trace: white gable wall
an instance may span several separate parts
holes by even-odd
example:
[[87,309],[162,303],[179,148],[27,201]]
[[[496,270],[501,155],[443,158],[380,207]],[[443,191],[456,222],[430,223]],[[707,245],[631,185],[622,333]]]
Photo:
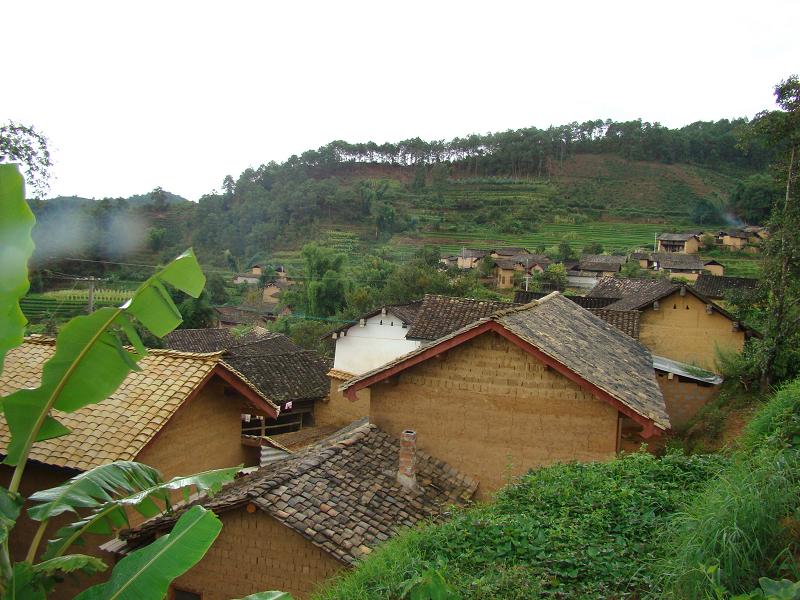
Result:
[[343,334],[339,334],[335,345],[334,369],[356,375],[360,374],[382,365],[419,347],[421,342],[404,339],[409,329],[404,327],[402,320],[389,311],[386,315],[379,314],[366,320],[364,326],[357,324],[352,326]]

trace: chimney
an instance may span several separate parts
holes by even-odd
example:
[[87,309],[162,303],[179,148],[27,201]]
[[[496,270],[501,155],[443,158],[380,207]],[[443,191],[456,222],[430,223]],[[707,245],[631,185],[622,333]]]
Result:
[[397,476],[398,483],[408,491],[416,491],[418,487],[416,479],[416,432],[412,430],[404,430],[400,435],[399,466]]

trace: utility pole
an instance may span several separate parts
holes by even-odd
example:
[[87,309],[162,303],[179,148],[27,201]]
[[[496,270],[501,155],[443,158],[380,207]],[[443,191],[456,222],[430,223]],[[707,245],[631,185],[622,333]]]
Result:
[[88,297],[88,303],[87,312],[91,315],[94,311],[94,305],[95,283],[98,280],[94,277],[88,277],[89,284]]
[[524,275],[525,289],[526,292],[529,291],[529,282],[531,278],[530,274],[529,274],[526,273],[525,277]]

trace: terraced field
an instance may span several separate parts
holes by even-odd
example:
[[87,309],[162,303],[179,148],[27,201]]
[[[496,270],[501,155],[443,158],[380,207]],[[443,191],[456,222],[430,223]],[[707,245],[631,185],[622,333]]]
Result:
[[640,247],[652,249],[655,236],[665,230],[665,226],[661,224],[621,223],[596,222],[583,224],[544,224],[539,226],[537,231],[529,234],[515,235],[498,234],[489,231],[464,233],[460,232],[425,232],[420,234],[421,243],[437,244],[445,253],[457,253],[463,247],[483,247],[494,245],[521,246],[532,250],[538,246],[553,247],[566,239],[574,249],[579,250],[589,243],[598,242],[608,251],[617,250],[629,250]]

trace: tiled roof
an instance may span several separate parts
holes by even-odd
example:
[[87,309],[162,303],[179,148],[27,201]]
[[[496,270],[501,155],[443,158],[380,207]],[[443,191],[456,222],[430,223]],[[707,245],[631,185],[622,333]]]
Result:
[[738,230],[732,230],[734,231],[729,231],[724,234],[730,237],[744,239],[748,239],[749,237],[748,233],[744,231]]
[[467,248],[463,248],[457,255],[458,257],[467,258],[476,258],[480,259],[486,256],[490,253],[488,250],[475,249]]
[[657,240],[666,241],[687,241],[692,238],[697,236],[697,234],[689,232],[690,233],[664,233],[658,236]]
[[639,327],[641,312],[633,310],[629,311],[625,310],[611,310],[603,308],[587,308],[591,313],[599,317],[609,324],[615,327],[633,339],[639,339]]
[[492,252],[497,254],[500,256],[506,256],[511,257],[517,255],[531,255],[528,249],[521,247],[501,247],[493,250]]
[[574,270],[580,271],[601,272],[617,272],[626,261],[626,256],[605,255],[586,255],[581,258],[577,266]]
[[265,313],[251,309],[250,310],[239,307],[218,306],[213,308],[218,315],[219,320],[226,323],[247,324],[255,324],[263,322],[267,314],[272,314],[268,311]]
[[659,267],[663,269],[690,270],[695,270],[702,271],[704,266],[703,261],[695,254],[687,254],[666,252],[668,253],[652,253],[651,260],[659,263]]
[[406,339],[434,340],[439,338],[504,308],[508,308],[510,304],[506,302],[459,298],[437,295],[426,295],[417,313],[416,320],[406,335]]
[[168,334],[162,338],[162,342],[166,348],[187,352],[217,352],[227,350],[233,347],[281,334],[273,334],[263,327],[255,326],[250,330],[239,336],[229,328],[179,329]]
[[332,333],[339,333],[352,327],[361,319],[367,320],[382,313],[383,310],[396,316],[400,319],[407,325],[412,325],[415,320],[423,300],[416,300],[414,301],[400,305],[390,305],[382,306],[359,316],[357,321],[347,322],[339,327],[324,334],[320,339],[324,339],[330,337]]
[[651,356],[648,350],[638,342],[558,293],[555,292],[534,303],[510,308],[478,321],[375,369],[345,382],[338,388],[343,391],[351,388],[360,389],[359,382],[375,381],[381,373],[397,373],[401,364],[416,364],[412,359],[418,355],[431,352],[439,345],[466,334],[486,323],[494,322],[614,398],[637,414],[651,421],[664,430],[669,428],[669,419],[665,409],[662,395],[654,376]]
[[331,361],[312,351],[303,351],[278,354],[229,354],[224,357],[225,362],[246,376],[264,395],[277,404],[289,401],[324,398],[328,393],[330,384],[327,374],[331,367]]
[[[197,502],[218,513],[252,504],[295,531],[343,563],[352,564],[394,535],[398,528],[409,527],[428,519],[438,519],[450,503],[462,504],[472,498],[478,483],[447,465],[421,452],[417,452],[417,476],[420,492],[408,491],[396,482],[400,442],[371,424],[366,424],[331,438],[303,452],[269,464],[225,487],[212,498],[203,498]],[[171,528],[179,513],[152,518],[137,529],[123,532],[121,536],[129,548],[146,543],[158,532]]]
[[[564,296],[584,308],[590,309],[595,308],[602,308],[616,301],[616,298],[609,298],[585,296]],[[517,290],[514,296],[514,303],[519,304],[526,304],[534,300],[540,299],[548,295],[551,292],[538,292]]]
[[[131,372],[116,391],[107,399],[99,403],[90,405],[71,413],[54,412],[54,416],[72,432],[68,435],[34,444],[29,458],[43,463],[82,470],[118,460],[132,460],[213,372],[216,367],[226,368],[220,360],[221,353],[188,353],[171,350],[151,350],[138,363],[140,370]],[[40,383],[43,365],[55,352],[55,340],[33,337],[7,354],[3,372],[0,376],[0,396],[4,396],[24,387],[37,387]],[[5,418],[0,415],[0,453],[5,453],[10,437]],[[245,385],[252,385],[244,379]]]
[[654,298],[659,294],[666,290],[671,290],[678,286],[667,280],[658,278],[630,278],[602,277],[598,282],[589,292],[586,296],[597,298],[612,298],[616,300],[631,297]]
[[726,293],[733,291],[745,292],[756,289],[759,283],[757,279],[740,277],[718,276],[707,273],[701,273],[694,285],[695,290],[712,299],[720,299],[724,298]]

